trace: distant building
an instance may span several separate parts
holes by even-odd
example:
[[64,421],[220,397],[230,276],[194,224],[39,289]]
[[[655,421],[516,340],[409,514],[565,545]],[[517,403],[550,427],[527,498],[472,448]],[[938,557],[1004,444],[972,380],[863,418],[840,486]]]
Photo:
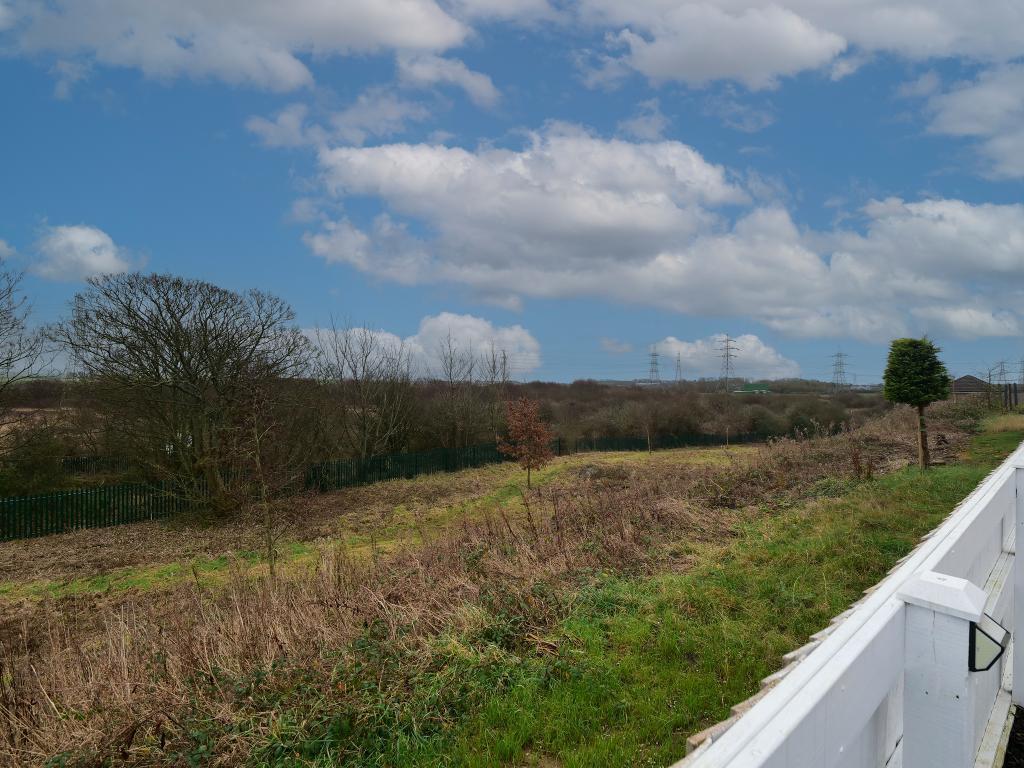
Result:
[[957,396],[962,395],[985,395],[992,390],[992,386],[985,381],[973,375],[965,375],[953,380],[952,383],[952,393]]
[[739,389],[734,390],[734,394],[770,394],[770,391],[763,382],[749,382],[751,383],[746,383]]

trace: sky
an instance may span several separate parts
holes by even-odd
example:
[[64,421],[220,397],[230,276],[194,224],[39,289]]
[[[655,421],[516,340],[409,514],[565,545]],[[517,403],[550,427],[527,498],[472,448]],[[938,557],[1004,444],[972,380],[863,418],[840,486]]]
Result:
[[58,320],[88,276],[134,269],[186,275],[237,290],[257,288],[286,298],[305,329],[346,321],[400,337],[430,365],[438,344],[449,335],[464,349],[505,349],[517,379],[644,378],[655,349],[662,378],[718,376],[722,333],[735,337],[737,376],[832,378],[832,354],[844,352],[851,382],[877,382],[892,337],[928,335],[940,345],[950,372],[983,374],[1003,359],[1015,377],[1024,358],[1024,2],[869,0],[289,0],[0,0],[0,259],[21,271],[37,324]]

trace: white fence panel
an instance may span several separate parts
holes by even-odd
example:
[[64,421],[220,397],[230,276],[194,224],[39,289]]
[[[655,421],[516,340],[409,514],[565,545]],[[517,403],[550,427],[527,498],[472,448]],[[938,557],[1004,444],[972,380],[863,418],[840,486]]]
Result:
[[[1009,705],[1010,653],[987,672],[967,672],[967,639],[974,616],[958,608],[919,602],[912,585],[930,584],[928,573],[937,572],[952,596],[970,594],[978,614],[983,609],[1005,627],[1012,628],[1016,613],[1024,634],[1024,610],[1014,610],[1014,592],[1024,600],[1024,567],[1015,567],[1015,531],[1024,524],[1024,468],[1023,445],[981,483],[899,566],[877,585],[761,698],[730,726],[677,765],[681,768],[908,768],[924,764],[926,754],[941,748],[980,757],[989,754],[993,732]],[[939,764],[962,767],[947,750]],[[908,716],[914,725],[903,740]],[[1024,658],[1016,662],[1024,680]],[[941,683],[941,695],[931,690]],[[987,746],[978,752],[984,738]]]

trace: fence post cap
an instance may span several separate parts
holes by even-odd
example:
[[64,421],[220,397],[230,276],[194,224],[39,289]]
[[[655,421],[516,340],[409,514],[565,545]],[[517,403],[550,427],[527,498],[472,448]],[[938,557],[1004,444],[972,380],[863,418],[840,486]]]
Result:
[[979,620],[983,614],[987,596],[984,591],[968,580],[928,570],[911,578],[897,593],[897,597],[909,604],[931,609],[937,612],[975,622]]

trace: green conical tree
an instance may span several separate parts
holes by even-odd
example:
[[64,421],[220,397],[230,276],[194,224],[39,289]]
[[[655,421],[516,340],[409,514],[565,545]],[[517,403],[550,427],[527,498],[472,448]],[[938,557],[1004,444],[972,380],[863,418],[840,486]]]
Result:
[[892,342],[884,375],[884,397],[891,402],[907,404],[916,407],[918,414],[918,433],[919,465],[926,470],[930,462],[924,411],[927,406],[936,401],[948,398],[950,391],[950,381],[947,369],[938,357],[940,350],[928,339],[900,338]]

